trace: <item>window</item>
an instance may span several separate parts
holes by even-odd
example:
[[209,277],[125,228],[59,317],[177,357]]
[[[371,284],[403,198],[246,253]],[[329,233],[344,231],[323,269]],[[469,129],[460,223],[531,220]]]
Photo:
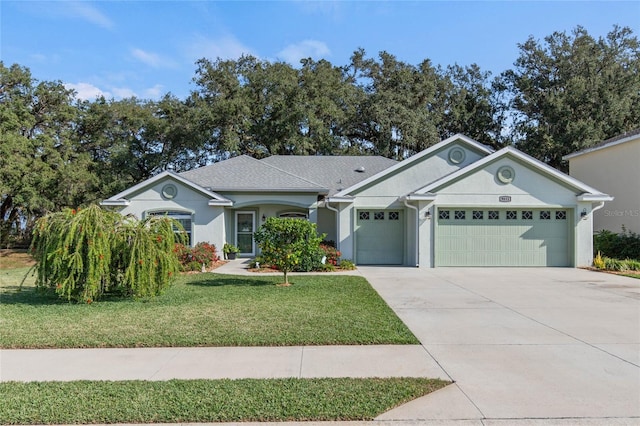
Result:
[[464,211],[455,211],[454,216],[455,219],[458,220],[464,220],[466,217],[466,212]]
[[439,219],[444,220],[449,220],[450,218],[450,212],[447,210],[439,210]]
[[389,212],[388,217],[389,220],[395,221],[399,220],[399,213],[397,212]]
[[384,212],[374,212],[374,220],[384,220]]
[[533,212],[531,211],[522,211],[522,219],[525,220],[532,220],[533,218]]
[[540,211],[540,219],[543,220],[549,220],[551,219],[551,215],[550,211]]
[[507,211],[506,214],[506,219],[509,220],[516,220],[517,218],[517,211]]
[[556,220],[566,220],[567,217],[566,212],[567,211],[557,211],[556,210],[555,215]]
[[473,211],[472,216],[473,219],[476,220],[483,220],[484,216],[483,211]]
[[488,219],[491,220],[499,220],[499,211],[494,211],[490,210],[489,212],[488,210]]
[[[149,216],[167,216],[175,220],[181,224],[188,238],[188,245],[191,246],[192,244],[192,217],[191,213],[186,212],[174,211],[154,211],[145,213]],[[174,232],[180,232],[179,228],[174,227]]]
[[308,215],[306,213],[298,212],[287,212],[283,213],[280,213],[278,216],[281,218],[289,218],[304,219],[308,219]]
[[359,214],[359,219],[362,220],[369,220],[370,218],[370,213],[367,211],[360,211]]

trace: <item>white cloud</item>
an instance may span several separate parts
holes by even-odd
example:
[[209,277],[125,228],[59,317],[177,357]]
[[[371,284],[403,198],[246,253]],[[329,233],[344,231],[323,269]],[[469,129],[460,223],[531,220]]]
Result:
[[298,64],[301,59],[310,57],[316,59],[328,56],[331,52],[327,45],[323,42],[314,40],[304,40],[304,41],[286,46],[285,48],[278,53],[278,57],[292,64]]
[[89,83],[80,82],[78,83],[64,83],[65,88],[74,90],[76,93],[76,98],[80,100],[94,100],[99,97],[103,96],[108,99],[112,95],[108,92],[103,91],[97,87]]
[[236,59],[245,54],[257,56],[253,53],[252,49],[244,45],[232,35],[228,35],[216,39],[212,39],[201,36],[196,36],[194,40],[189,45],[186,50],[191,60],[196,60],[202,58],[214,60],[218,58],[225,59]]
[[158,100],[163,94],[163,90],[164,86],[159,84],[157,84],[150,88],[147,88],[144,93],[145,94],[145,98],[149,99]]
[[112,90],[115,97],[121,99],[134,97],[138,97],[136,93],[136,92],[129,88],[123,87],[119,88],[114,87]]
[[136,59],[145,64],[154,68],[172,68],[176,66],[174,62],[159,55],[155,53],[145,51],[141,49],[137,48],[131,48],[131,55]]
[[114,25],[112,21],[98,9],[87,2],[81,1],[67,1],[65,2],[57,2],[60,8],[62,13],[70,17],[82,19],[106,29],[111,29]]

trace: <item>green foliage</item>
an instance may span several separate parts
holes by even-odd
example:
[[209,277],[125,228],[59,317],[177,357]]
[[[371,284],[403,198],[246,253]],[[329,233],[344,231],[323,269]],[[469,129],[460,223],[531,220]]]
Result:
[[344,270],[354,270],[356,269],[356,265],[351,260],[347,259],[341,259],[339,263],[340,268]]
[[42,288],[53,287],[58,295],[67,299],[90,303],[113,291],[138,297],[156,296],[169,285],[179,268],[179,263],[173,251],[177,236],[174,232],[172,220],[165,217],[153,216],[141,222],[130,216],[124,217],[116,213],[106,211],[94,205],[82,210],[67,209],[44,216],[36,222],[32,244],[32,252],[36,261],[37,285]]
[[640,260],[640,235],[630,232],[623,228],[622,233],[615,233],[607,230],[603,230],[595,234],[593,239],[594,247],[594,253],[602,253],[603,256],[620,259],[633,259]]
[[540,42],[531,37],[524,44],[519,44],[520,54],[515,63],[515,69],[504,73],[503,88],[512,100],[514,139],[520,149],[557,168],[567,168],[561,157],[570,153],[593,145],[598,142],[636,128],[640,120],[640,44],[630,29],[616,26],[604,37],[593,39],[584,28],[579,26],[569,34],[565,32],[555,32]]
[[319,246],[324,237],[317,234],[316,224],[308,221],[291,218],[281,218],[271,217],[254,233],[254,239],[261,249],[263,259],[267,263],[275,266],[284,273],[285,284],[289,284],[287,274],[297,267],[311,270],[318,264],[321,257],[321,252]]
[[223,247],[223,252],[226,254],[233,253],[237,253],[239,252],[239,248],[238,247],[234,245],[229,243],[225,243]]

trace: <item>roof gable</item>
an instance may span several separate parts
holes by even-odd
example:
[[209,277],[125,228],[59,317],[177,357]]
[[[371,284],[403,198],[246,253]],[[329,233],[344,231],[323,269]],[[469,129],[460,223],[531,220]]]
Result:
[[587,194],[595,200],[608,200],[610,197],[574,178],[561,172],[538,160],[520,151],[513,147],[506,147],[478,161],[443,178],[415,191],[416,194],[427,194],[435,192],[452,184],[462,179],[502,158],[508,157],[513,159],[559,183],[574,190],[576,193]]
[[316,192],[323,193],[329,191],[326,187],[246,155],[242,155],[207,166],[180,173],[180,176],[197,183],[203,187],[225,192],[239,191],[244,192]]
[[366,186],[385,179],[397,172],[412,166],[417,163],[431,156],[450,145],[460,144],[482,155],[488,155],[495,151],[491,148],[480,143],[462,134],[456,134],[398,163],[368,178],[337,193],[336,197],[344,197]]
[[222,205],[231,204],[231,201],[226,198],[195,183],[171,171],[165,171],[161,173],[135,185],[101,202],[100,205],[127,205],[129,197],[147,188],[164,179],[172,179],[188,187],[210,199],[210,203],[221,203]]

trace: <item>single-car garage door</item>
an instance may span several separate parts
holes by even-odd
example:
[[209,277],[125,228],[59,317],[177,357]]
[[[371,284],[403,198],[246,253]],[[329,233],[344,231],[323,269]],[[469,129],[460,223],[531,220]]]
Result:
[[435,250],[435,266],[572,266],[572,257],[570,253],[572,249],[570,226],[570,210],[564,209],[493,209],[439,208],[437,214]]
[[372,264],[381,264],[398,265],[403,263],[404,257],[404,237],[403,212],[399,210],[368,210],[357,210],[356,245],[356,263],[361,265]]

